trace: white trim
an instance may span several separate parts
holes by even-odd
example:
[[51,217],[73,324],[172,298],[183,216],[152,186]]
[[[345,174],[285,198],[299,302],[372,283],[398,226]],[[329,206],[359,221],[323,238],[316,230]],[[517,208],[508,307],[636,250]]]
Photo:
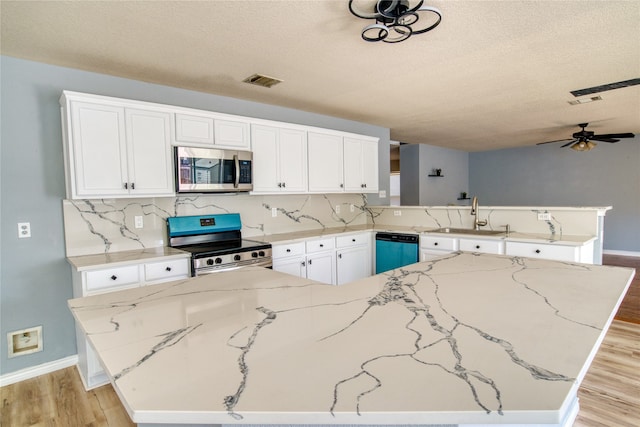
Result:
[[603,254],[608,255],[616,255],[623,256],[636,257],[640,257],[640,252],[636,251],[630,251],[610,250],[603,250]]
[[78,355],[73,355],[62,359],[27,368],[14,372],[0,376],[0,387],[2,387],[49,373],[75,365],[78,363]]

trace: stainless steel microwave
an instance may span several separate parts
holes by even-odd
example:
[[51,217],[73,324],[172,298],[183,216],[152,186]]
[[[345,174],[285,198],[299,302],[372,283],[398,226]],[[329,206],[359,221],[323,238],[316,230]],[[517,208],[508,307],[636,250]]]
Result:
[[238,192],[253,190],[252,179],[252,153],[248,151],[239,151],[207,148],[185,147],[175,147],[176,181],[176,192],[181,193]]

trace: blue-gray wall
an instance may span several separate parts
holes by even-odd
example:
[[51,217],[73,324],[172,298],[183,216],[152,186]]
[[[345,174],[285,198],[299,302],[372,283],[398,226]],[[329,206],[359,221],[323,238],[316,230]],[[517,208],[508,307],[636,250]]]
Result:
[[[389,129],[332,117],[152,84],[0,56],[1,120],[0,184],[1,188],[0,307],[0,375],[67,357],[76,354],[74,324],[65,302],[72,297],[70,268],[65,259],[61,200],[65,197],[64,175],[59,100],[63,89],[195,108],[334,129],[380,137],[380,188],[389,194]],[[43,324],[44,352],[7,359],[7,332]],[[17,222],[31,222],[33,238],[17,239]],[[388,198],[380,200],[373,196],[369,198],[371,204],[388,204]]]
[[[597,147],[588,152],[577,152],[568,148],[560,148],[561,144],[557,144],[469,153],[469,181],[471,194],[477,195],[481,204],[490,205],[541,206],[614,206],[605,216],[604,250],[640,252],[640,135],[632,139],[624,139],[614,144],[598,143]],[[620,132],[630,131],[621,128]]]
[[[408,145],[400,145],[400,157],[401,205],[436,206],[443,206],[453,204],[467,205],[466,201],[457,200],[461,192],[468,192],[469,153],[457,150],[423,144]],[[428,177],[436,169],[442,169],[442,177]]]

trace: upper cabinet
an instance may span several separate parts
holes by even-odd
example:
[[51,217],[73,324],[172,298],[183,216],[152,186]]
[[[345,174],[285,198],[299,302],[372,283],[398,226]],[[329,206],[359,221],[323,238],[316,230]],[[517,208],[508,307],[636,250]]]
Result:
[[345,191],[352,192],[378,192],[378,145],[376,141],[364,140],[344,137],[344,171]]
[[342,192],[365,193],[378,191],[378,141],[374,138],[357,138],[350,136],[341,136],[337,134],[326,134],[309,132],[308,140],[309,162],[309,192],[333,193]]
[[308,159],[309,191],[319,193],[338,193],[344,191],[343,154],[343,137],[332,134],[324,134],[313,132],[309,132],[308,137]]
[[245,121],[228,120],[218,115],[212,114],[207,114],[203,112],[203,114],[187,113],[175,113],[175,145],[182,145],[250,150],[250,142],[249,123]]
[[253,194],[314,193],[365,193],[378,191],[378,138],[319,128],[146,102],[64,91],[61,99],[67,192],[67,199],[79,199],[175,196],[175,179],[173,146],[188,146],[253,151]]
[[251,142],[253,154],[253,176],[254,180],[253,193],[303,193],[307,191],[307,135],[305,131],[279,127],[260,125],[251,125]]
[[165,111],[130,108],[125,104],[120,104],[98,97],[65,92],[62,99],[62,114],[66,171],[67,197],[73,199],[84,199],[108,197],[144,197],[169,196],[174,194],[170,137],[170,125],[171,115]]

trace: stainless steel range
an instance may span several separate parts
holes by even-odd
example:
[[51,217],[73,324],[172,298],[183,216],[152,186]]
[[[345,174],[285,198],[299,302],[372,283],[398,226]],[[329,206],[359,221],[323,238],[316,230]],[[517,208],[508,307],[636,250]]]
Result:
[[210,215],[173,217],[167,219],[169,242],[169,246],[186,251],[191,252],[191,275],[195,276],[222,271],[235,269],[250,265],[268,267],[272,267],[272,255],[271,244],[257,241],[242,239],[241,232],[242,225],[239,213]]

